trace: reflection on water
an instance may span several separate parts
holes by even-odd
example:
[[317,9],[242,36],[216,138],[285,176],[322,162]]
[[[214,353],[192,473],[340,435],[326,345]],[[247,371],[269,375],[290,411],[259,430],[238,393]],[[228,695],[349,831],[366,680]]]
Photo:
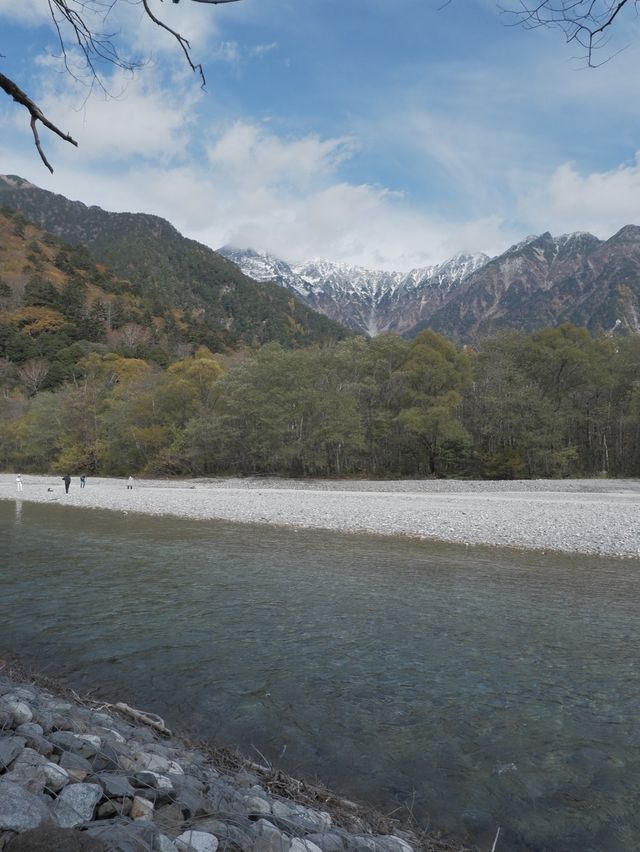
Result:
[[72,685],[163,714],[170,724],[221,744],[240,744],[247,753],[255,749],[293,773],[317,777],[348,794],[363,797],[389,811],[405,802],[422,821],[465,836],[486,847],[500,824],[502,849],[625,852],[640,848],[639,784],[640,699],[638,619],[639,562],[500,551],[364,537],[153,518],[25,503],[21,515],[11,502],[0,502],[1,560],[0,645]]

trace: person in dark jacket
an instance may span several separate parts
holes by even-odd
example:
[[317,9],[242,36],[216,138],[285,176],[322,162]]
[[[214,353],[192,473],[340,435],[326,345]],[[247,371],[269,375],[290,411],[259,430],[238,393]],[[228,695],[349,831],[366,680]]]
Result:
[[65,493],[68,493],[71,480],[71,478],[68,474],[62,477],[65,487]]

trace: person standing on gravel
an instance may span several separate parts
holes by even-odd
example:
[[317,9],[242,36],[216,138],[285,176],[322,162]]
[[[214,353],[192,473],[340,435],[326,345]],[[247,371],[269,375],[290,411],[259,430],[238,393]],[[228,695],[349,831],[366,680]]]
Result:
[[65,493],[68,493],[71,480],[70,474],[69,476],[68,474],[62,477],[65,487]]
[[21,477],[21,474],[17,474],[16,477],[16,488],[18,492],[22,492],[23,490],[23,485]]
[[86,475],[84,474],[83,473],[80,477],[80,485],[81,489],[85,488],[86,482]]
[[133,483],[134,481],[132,476],[131,475],[128,477],[127,484],[127,490],[132,490],[133,488]]

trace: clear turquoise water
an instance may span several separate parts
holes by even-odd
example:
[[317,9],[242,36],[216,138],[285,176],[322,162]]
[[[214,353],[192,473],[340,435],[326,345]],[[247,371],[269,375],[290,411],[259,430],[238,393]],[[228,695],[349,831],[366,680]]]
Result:
[[104,512],[0,501],[0,648],[79,689],[160,713],[173,726],[219,744],[237,745],[254,758],[260,753],[291,772],[319,779],[348,795],[363,798],[387,811],[410,808],[421,822],[468,838],[486,850],[501,825],[501,851],[624,852],[640,849],[640,562],[512,552],[316,532],[300,532]]

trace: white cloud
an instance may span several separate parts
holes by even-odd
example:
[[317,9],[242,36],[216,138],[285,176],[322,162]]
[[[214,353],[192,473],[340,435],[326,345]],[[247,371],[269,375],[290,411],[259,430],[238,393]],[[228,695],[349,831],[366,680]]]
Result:
[[21,0],[21,2],[15,2],[15,0],[0,0],[0,17],[4,17],[10,21],[29,26],[39,26],[44,20],[50,19],[50,15],[48,5],[40,0]]
[[316,134],[297,139],[285,140],[255,125],[244,122],[236,122],[208,147],[209,164],[220,171],[220,178],[238,184],[254,187],[277,185],[293,187],[300,187],[334,172],[343,161],[353,154],[355,144],[353,139],[346,137],[322,140]]
[[625,224],[640,224],[640,151],[633,162],[619,165],[611,170],[581,174],[573,163],[565,163],[555,169],[547,181],[534,192],[521,199],[520,206],[526,216],[532,221],[545,223],[544,230],[552,229],[555,233],[578,230],[587,230],[601,237],[608,237]]

